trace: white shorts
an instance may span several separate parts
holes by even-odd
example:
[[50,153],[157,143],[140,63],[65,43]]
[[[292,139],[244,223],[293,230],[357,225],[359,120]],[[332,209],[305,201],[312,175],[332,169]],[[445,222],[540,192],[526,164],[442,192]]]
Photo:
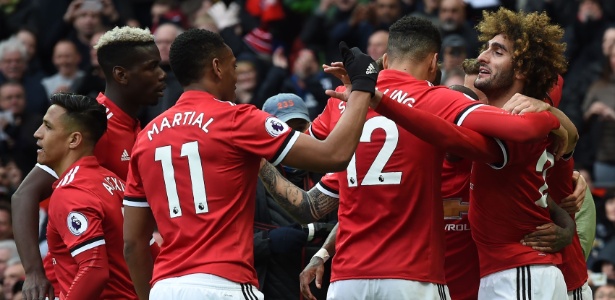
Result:
[[215,275],[199,273],[201,274],[192,274],[179,277],[169,278],[161,280],[155,283],[150,292],[149,300],[165,300],[172,299],[176,300],[215,299],[233,300],[237,299],[258,300],[263,300],[264,296],[257,288],[249,284],[240,284]]
[[450,300],[449,290],[446,285],[398,279],[353,279],[351,280],[344,280],[336,281],[330,284],[327,295],[327,300],[379,300],[384,299],[407,300]]
[[552,265],[532,265],[528,266],[523,266],[494,273],[481,278],[478,296],[478,300],[512,300],[523,299],[542,300],[567,299],[567,288],[561,271],[556,267]]
[[584,285],[572,291],[568,291],[568,299],[571,300],[592,300],[593,298],[593,294],[591,288],[589,287],[587,282],[585,282]]

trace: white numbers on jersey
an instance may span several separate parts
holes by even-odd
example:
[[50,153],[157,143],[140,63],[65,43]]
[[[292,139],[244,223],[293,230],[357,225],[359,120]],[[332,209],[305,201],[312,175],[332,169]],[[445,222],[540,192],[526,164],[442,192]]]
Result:
[[[382,116],[377,116],[366,121],[360,138],[360,142],[371,142],[371,136],[374,130],[381,129],[385,130],[386,137],[383,146],[370,167],[360,185],[383,185],[400,184],[401,180],[402,172],[382,172],[387,163],[395,150],[398,142],[399,133],[396,124],[392,121]],[[357,172],[356,167],[356,152],[352,158],[347,169],[347,179],[349,188],[358,186]]]
[[[539,192],[542,194],[541,198],[536,201],[535,200],[535,204],[541,207],[545,208],[548,206],[547,201],[547,193],[545,192],[548,188],[546,181],[546,173],[549,168],[553,167],[554,163],[554,156],[550,153],[545,150],[540,157],[536,165],[536,172],[542,172],[542,176],[544,181],[545,181],[543,185],[539,188]],[[550,162],[550,166],[545,169],[546,162]]]
[[[191,181],[193,198],[196,214],[207,213],[208,209],[205,185],[204,181],[200,155],[199,154],[197,140],[183,144],[181,148],[181,157],[187,157]],[[176,185],[175,174],[171,152],[171,146],[156,147],[155,156],[155,161],[160,161],[162,166],[163,176],[167,196],[169,205],[170,217],[173,218],[182,216],[182,211]]]

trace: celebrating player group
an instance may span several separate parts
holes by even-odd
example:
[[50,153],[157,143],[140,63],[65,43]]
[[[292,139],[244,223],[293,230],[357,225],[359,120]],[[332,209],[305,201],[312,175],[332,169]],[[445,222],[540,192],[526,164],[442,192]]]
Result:
[[[160,67],[160,53],[149,30],[123,27],[106,32],[95,47],[107,87],[95,100],[75,94],[56,93],[36,135],[39,161],[13,196],[14,214],[22,215],[15,237],[27,274],[23,289],[25,299],[222,299],[268,299],[260,290],[254,265],[253,226],[258,177],[277,203],[302,224],[313,223],[338,208],[338,224],[299,276],[304,299],[315,299],[309,286],[322,284],[325,261],[332,259],[328,299],[490,300],[495,299],[592,299],[585,260],[574,218],[584,199],[586,184],[574,171],[572,155],[578,139],[577,128],[555,105],[561,96],[563,82],[559,75],[566,71],[562,28],[552,24],[546,14],[514,12],[502,8],[484,14],[477,28],[483,47],[478,57],[468,63],[476,71],[465,86],[445,87],[436,82],[442,38],[431,21],[406,15],[390,26],[387,51],[377,63],[358,49],[340,43],[339,50],[343,61],[324,65],[324,70],[341,80],[342,85],[326,92],[330,97],[325,108],[304,133],[292,130],[285,122],[250,105],[235,104],[236,57],[220,35],[203,29],[190,29],[174,39],[169,56],[171,67],[184,91],[176,104],[142,127],[135,118],[141,106],[155,104],[165,87],[165,73]],[[278,173],[277,164],[304,170],[327,173],[310,191],[303,190]],[[49,197],[48,254],[43,262],[37,247],[37,203]],[[162,240],[160,245],[151,237],[157,230]]]

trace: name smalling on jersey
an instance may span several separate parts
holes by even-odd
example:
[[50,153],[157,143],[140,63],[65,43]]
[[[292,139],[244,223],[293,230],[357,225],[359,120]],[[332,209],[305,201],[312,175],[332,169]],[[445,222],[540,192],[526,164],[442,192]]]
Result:
[[147,135],[149,140],[152,141],[154,135],[156,135],[163,131],[166,128],[171,128],[177,126],[196,126],[203,130],[203,132],[208,133],[208,126],[215,120],[211,118],[205,122],[204,121],[205,119],[203,111],[197,115],[195,111],[190,112],[181,112],[175,113],[171,122],[166,116],[154,122],[151,123],[151,128],[147,130]]

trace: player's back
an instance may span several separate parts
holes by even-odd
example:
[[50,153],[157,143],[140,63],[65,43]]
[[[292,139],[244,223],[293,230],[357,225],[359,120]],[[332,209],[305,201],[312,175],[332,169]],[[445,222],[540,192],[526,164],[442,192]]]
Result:
[[[150,122],[139,135],[133,153],[128,183],[140,182],[148,204],[154,215],[161,235],[164,241],[154,266],[153,282],[166,278],[198,273],[207,273],[223,277],[235,282],[258,285],[253,267],[252,232],[256,183],[261,157],[274,160],[287,144],[280,140],[289,135],[287,126],[252,106],[235,104],[215,99],[212,95],[202,92],[184,92],[177,104]],[[127,192],[127,198],[143,195],[133,195]],[[254,129],[256,121],[259,127]]]
[[123,255],[123,225],[122,202],[125,186],[124,182],[112,172],[100,166],[94,156],[88,156],[81,159],[71,166],[58,180],[50,203],[49,212],[48,235],[49,250],[53,260],[59,283],[65,295],[78,272],[78,266],[72,257],[100,245],[105,245],[109,267],[109,278],[100,298],[105,299],[137,299]]
[[[444,284],[443,206],[441,201],[440,182],[444,152],[412,135],[388,119],[370,110],[367,116],[360,142],[346,171],[338,173],[340,191],[339,226],[331,280],[371,278],[396,278]],[[380,73],[377,88],[395,100],[415,107],[419,106],[452,122],[461,109],[473,103],[469,100],[454,102],[445,107],[440,106],[440,101],[431,104],[430,92],[436,89],[429,83],[411,78],[408,74],[397,71],[385,70]],[[324,112],[312,125],[311,132],[317,138],[324,139],[339,119],[344,109],[344,104],[335,99],[330,99]],[[463,97],[461,93],[454,92],[457,97]]]
[[523,246],[520,242],[525,235],[535,231],[536,227],[551,222],[547,202],[547,185],[545,181],[547,169],[553,166],[554,158],[552,154],[547,151],[548,142],[547,137],[541,142],[523,144],[506,142],[506,160],[503,166],[492,166],[475,162],[472,169],[470,210],[469,216],[473,238],[476,242],[479,253],[481,273],[481,278],[495,272],[520,266],[539,264],[557,264],[561,259],[560,254],[551,254],[535,251],[531,247]]

